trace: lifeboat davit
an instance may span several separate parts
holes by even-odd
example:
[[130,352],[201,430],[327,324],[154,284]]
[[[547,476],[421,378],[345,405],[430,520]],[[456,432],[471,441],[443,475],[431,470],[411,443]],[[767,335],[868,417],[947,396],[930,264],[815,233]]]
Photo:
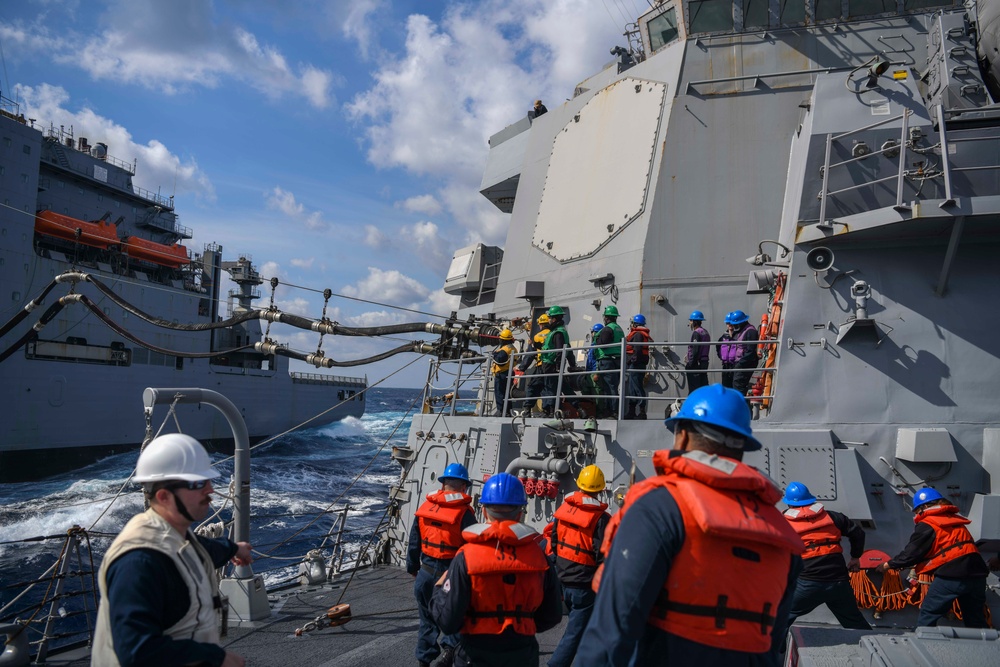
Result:
[[173,268],[179,268],[189,263],[188,252],[186,247],[180,244],[168,245],[155,242],[131,235],[122,242],[122,248],[129,257]]
[[35,220],[35,231],[41,234],[79,243],[89,246],[104,249],[116,246],[120,243],[117,234],[116,224],[103,221],[88,222],[59,214],[49,210],[37,212]]

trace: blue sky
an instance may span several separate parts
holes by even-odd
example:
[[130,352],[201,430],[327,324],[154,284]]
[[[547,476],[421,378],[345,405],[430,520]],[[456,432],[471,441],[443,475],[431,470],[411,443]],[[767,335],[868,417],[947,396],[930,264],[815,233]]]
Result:
[[[522,117],[538,96],[552,109],[571,95],[574,85],[610,61],[609,48],[623,42],[624,24],[636,20],[648,0],[483,0],[476,2],[359,0],[22,0],[0,5],[3,95],[19,100],[26,115],[44,124],[72,126],[76,135],[108,143],[110,155],[137,164],[136,185],[174,197],[181,223],[195,230],[190,249],[217,241],[229,260],[248,253],[264,275],[287,283],[444,315],[458,305],[441,287],[454,249],[479,241],[503,245],[509,219],[478,194],[489,136]],[[373,304],[334,298],[327,316],[342,323],[361,326],[430,319]],[[335,359],[356,359],[398,345],[398,341],[326,338],[323,349]],[[278,305],[291,312],[319,318],[323,300],[317,293],[283,286],[277,292]],[[408,353],[375,365],[343,371],[377,380],[414,359]],[[388,382],[388,386],[419,386],[426,374],[426,361],[418,361]],[[315,350],[316,334],[271,329],[297,350]]]

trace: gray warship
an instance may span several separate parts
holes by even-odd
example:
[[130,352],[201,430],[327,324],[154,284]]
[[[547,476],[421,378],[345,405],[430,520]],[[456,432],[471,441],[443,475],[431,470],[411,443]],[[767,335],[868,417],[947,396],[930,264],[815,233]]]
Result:
[[[723,333],[726,313],[741,309],[761,331],[760,360],[748,393],[754,432],[765,447],[744,459],[783,486],[803,481],[828,508],[844,513],[865,527],[868,548],[896,554],[912,532],[911,498],[919,487],[934,486],[972,519],[971,530],[987,558],[995,555],[1000,535],[1000,413],[996,408],[1000,355],[996,342],[1000,187],[1000,3],[938,0],[752,2],[725,0],[653,2],[611,52],[616,60],[577,86],[571,99],[540,116],[523,118],[493,135],[480,193],[512,217],[504,247],[474,244],[455,253],[444,287],[463,302],[459,317],[511,329],[524,342],[538,330],[537,317],[553,304],[563,307],[577,365],[582,369],[592,327],[609,304],[618,307],[622,323],[641,312],[653,336],[650,367],[643,371],[649,420],[623,420],[629,395],[628,371],[621,371],[618,415],[588,423],[575,416],[587,395],[564,369],[557,380],[566,393],[553,418],[542,418],[504,386],[505,407],[523,408],[512,418],[497,417],[488,369],[457,356],[439,361],[431,378],[453,378],[453,401],[415,418],[406,448],[394,452],[405,471],[391,495],[396,523],[390,531],[391,553],[398,559],[415,510],[447,462],[462,462],[476,481],[502,470],[522,478],[530,495],[526,521],[542,529],[584,465],[598,464],[608,477],[607,500],[614,509],[634,482],[654,474],[651,455],[672,442],[662,423],[687,396],[689,373],[683,362],[691,337],[689,314],[703,310],[713,342]],[[877,613],[876,626],[903,628],[915,621],[912,608]],[[891,664],[918,664],[912,653],[905,657],[874,636],[867,645]],[[723,379],[714,342],[710,382]],[[806,657],[816,637],[800,635],[801,659]],[[999,610],[995,576],[989,604]],[[956,665],[966,649],[950,646]],[[816,613],[806,620],[828,622],[833,618]],[[992,662],[1000,649],[992,633]]]
[[[6,407],[0,433],[0,482],[41,476],[140,445],[147,433],[142,419],[122,419],[147,385],[208,386],[224,392],[242,406],[252,439],[259,440],[310,420],[313,426],[364,413],[365,378],[289,371],[289,358],[256,351],[251,344],[262,339],[261,323],[255,319],[217,330],[165,330],[141,319],[87,282],[55,288],[45,306],[70,291],[89,296],[98,309],[95,313],[79,304],[68,306],[39,326],[42,306],[16,324],[9,326],[55,278],[69,271],[87,272],[136,309],[174,323],[200,325],[251,310],[263,280],[249,256],[224,261],[221,246],[212,243],[193,253],[182,244],[193,231],[180,223],[172,199],[133,185],[136,165],[112,157],[106,144],[74,136],[72,128],[39,126],[25,118],[14,101],[3,97],[0,106],[0,280],[4,290],[0,308],[0,403]],[[207,412],[192,418],[190,433],[207,441],[232,440],[227,423]],[[226,293],[222,282],[226,272],[235,285]]]
[[[615,511],[634,482],[653,475],[652,453],[670,445],[661,418],[671,415],[688,394],[688,314],[701,309],[712,337],[710,381],[722,378],[715,350],[726,312],[743,309],[761,329],[760,357],[749,394],[754,433],[765,447],[744,459],[780,484],[803,481],[823,503],[862,524],[869,548],[896,554],[911,532],[911,497],[919,487],[934,486],[973,520],[970,529],[990,557],[1000,541],[1000,413],[996,408],[1000,355],[995,343],[1000,203],[1000,3],[984,0],[807,0],[757,3],[744,0],[668,0],[655,3],[630,26],[609,65],[578,85],[570,100],[540,116],[522,119],[492,136],[481,193],[512,218],[504,248],[475,244],[455,253],[444,288],[461,297],[461,308],[436,334],[421,413],[413,417],[406,443],[391,450],[402,471],[389,491],[386,519],[358,561],[376,565],[335,574],[335,554],[303,562],[299,587],[270,595],[271,612],[237,622],[223,643],[257,665],[378,665],[411,663],[417,622],[402,564],[414,512],[448,463],[458,461],[472,473],[476,502],[480,483],[500,470],[522,477],[529,493],[526,521],[539,529],[548,522],[581,468],[596,462],[608,476],[606,499]],[[526,342],[537,330],[537,317],[553,304],[565,308],[572,345],[564,350],[582,366],[592,326],[610,304],[626,317],[643,313],[652,332],[651,365],[643,371],[649,420],[625,420],[628,371],[622,371],[617,415],[583,419],[589,396],[574,374],[560,367],[555,414],[540,417],[512,382],[502,388],[502,404],[495,403],[488,352],[504,327]],[[793,627],[789,665],[995,665],[1000,659],[996,630],[967,630],[956,623],[914,631],[915,608],[866,610],[873,632],[841,630],[821,608]],[[987,598],[995,617],[1000,608],[995,575]],[[558,629],[540,637],[543,655],[558,642]],[[336,606],[352,601],[354,618],[346,623]]]

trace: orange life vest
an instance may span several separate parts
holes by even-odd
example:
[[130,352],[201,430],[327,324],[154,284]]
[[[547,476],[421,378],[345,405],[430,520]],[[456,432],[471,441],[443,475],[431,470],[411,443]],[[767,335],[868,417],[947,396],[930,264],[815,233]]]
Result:
[[591,567],[597,566],[593,536],[599,520],[604,515],[608,505],[582,492],[578,491],[566,497],[564,502],[553,515],[558,524],[552,534],[550,543],[556,556]]
[[431,557],[443,560],[453,559],[464,542],[461,525],[463,517],[471,506],[471,497],[463,493],[443,489],[427,496],[427,499],[415,513],[419,526],[422,552]]
[[511,628],[518,634],[532,636],[536,633],[534,613],[542,604],[545,572],[548,568],[548,562],[538,543],[539,535],[531,527],[513,521],[501,521],[488,524],[475,524],[462,533],[467,543],[459,550],[464,558],[471,585],[471,599],[460,634],[473,634],[498,635]]
[[784,516],[805,544],[806,549],[802,555],[803,560],[831,554],[843,553],[841,542],[842,534],[834,523],[832,518],[821,503],[817,502],[807,507],[794,507],[785,511]]
[[[653,462],[660,474],[635,484],[627,494],[624,505],[614,518],[621,517],[638,498],[656,488],[667,488],[679,506],[685,527],[685,543],[675,558],[647,622],[658,629],[708,646],[750,653],[763,653],[769,651],[778,606],[785,592],[792,556],[805,550],[802,541],[774,506],[782,494],[768,478],[741,462],[693,450],[672,458],[668,449],[655,452]],[[612,531],[620,527],[620,518],[605,539],[605,553],[611,550]]]
[[931,573],[942,565],[966,555],[978,553],[972,537],[966,526],[970,520],[958,514],[958,507],[949,504],[933,506],[915,515],[914,522],[928,524],[934,530],[934,540],[925,560],[914,567],[917,574]]

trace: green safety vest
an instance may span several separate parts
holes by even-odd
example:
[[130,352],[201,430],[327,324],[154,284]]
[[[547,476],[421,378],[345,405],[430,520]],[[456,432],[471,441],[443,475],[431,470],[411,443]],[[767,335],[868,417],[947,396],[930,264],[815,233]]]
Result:
[[[620,347],[603,347],[595,349],[595,358],[599,360],[613,357],[617,358],[621,356],[621,348]],[[622,328],[615,322],[611,322],[604,328],[611,328],[613,335],[613,343],[618,344],[625,338],[625,334]]]
[[555,332],[561,332],[563,336],[563,340],[567,343],[569,342],[568,333],[564,326],[560,326],[550,331],[546,338],[542,348],[543,352],[539,355],[542,363],[556,363],[561,355],[561,351],[553,351],[552,344]]

